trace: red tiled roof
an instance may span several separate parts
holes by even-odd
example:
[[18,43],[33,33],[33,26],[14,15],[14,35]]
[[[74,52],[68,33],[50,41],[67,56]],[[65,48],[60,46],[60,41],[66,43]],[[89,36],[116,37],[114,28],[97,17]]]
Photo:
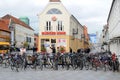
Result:
[[10,32],[9,27],[8,29],[9,21],[8,19],[0,19],[0,30],[2,30]]
[[12,22],[23,26],[29,29],[33,30],[31,27],[22,21],[8,14],[4,16],[3,15],[2,19],[11,19]]

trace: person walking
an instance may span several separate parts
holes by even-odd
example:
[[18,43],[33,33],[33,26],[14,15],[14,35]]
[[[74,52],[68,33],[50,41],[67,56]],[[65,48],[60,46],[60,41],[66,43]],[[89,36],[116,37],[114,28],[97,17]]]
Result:
[[115,53],[113,53],[111,57],[112,59],[113,72],[118,71],[119,71],[119,62],[117,57]]
[[51,47],[50,47],[52,50],[52,54],[55,55],[56,54],[56,50],[54,45]]

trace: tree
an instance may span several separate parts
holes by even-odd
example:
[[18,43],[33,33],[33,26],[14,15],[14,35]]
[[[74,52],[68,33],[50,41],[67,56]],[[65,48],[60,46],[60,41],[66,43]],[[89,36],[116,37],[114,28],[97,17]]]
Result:
[[24,42],[23,45],[26,49],[29,45],[29,43],[28,42]]
[[61,53],[65,52],[65,47],[64,46],[60,46],[60,51]]
[[41,50],[42,52],[46,52],[46,48],[43,46],[42,45]]

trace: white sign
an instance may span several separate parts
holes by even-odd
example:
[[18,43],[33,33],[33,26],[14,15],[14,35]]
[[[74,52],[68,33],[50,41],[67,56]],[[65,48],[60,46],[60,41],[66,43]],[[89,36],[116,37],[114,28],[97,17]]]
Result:
[[67,45],[66,40],[67,39],[57,39],[58,46],[66,46]]

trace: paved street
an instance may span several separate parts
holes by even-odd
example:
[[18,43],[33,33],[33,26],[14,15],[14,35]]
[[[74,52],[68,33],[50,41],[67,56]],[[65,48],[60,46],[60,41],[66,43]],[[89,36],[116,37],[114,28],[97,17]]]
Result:
[[97,71],[97,72],[93,70],[67,70],[69,71],[60,69],[59,71],[55,71],[48,69],[42,70],[44,71],[39,70],[39,69],[35,71],[34,69],[28,69],[25,71],[23,70],[19,72],[11,71],[10,69],[6,68],[1,68],[0,66],[0,80],[120,80],[120,73],[118,72],[114,72],[114,73],[110,71],[105,72],[103,71]]

